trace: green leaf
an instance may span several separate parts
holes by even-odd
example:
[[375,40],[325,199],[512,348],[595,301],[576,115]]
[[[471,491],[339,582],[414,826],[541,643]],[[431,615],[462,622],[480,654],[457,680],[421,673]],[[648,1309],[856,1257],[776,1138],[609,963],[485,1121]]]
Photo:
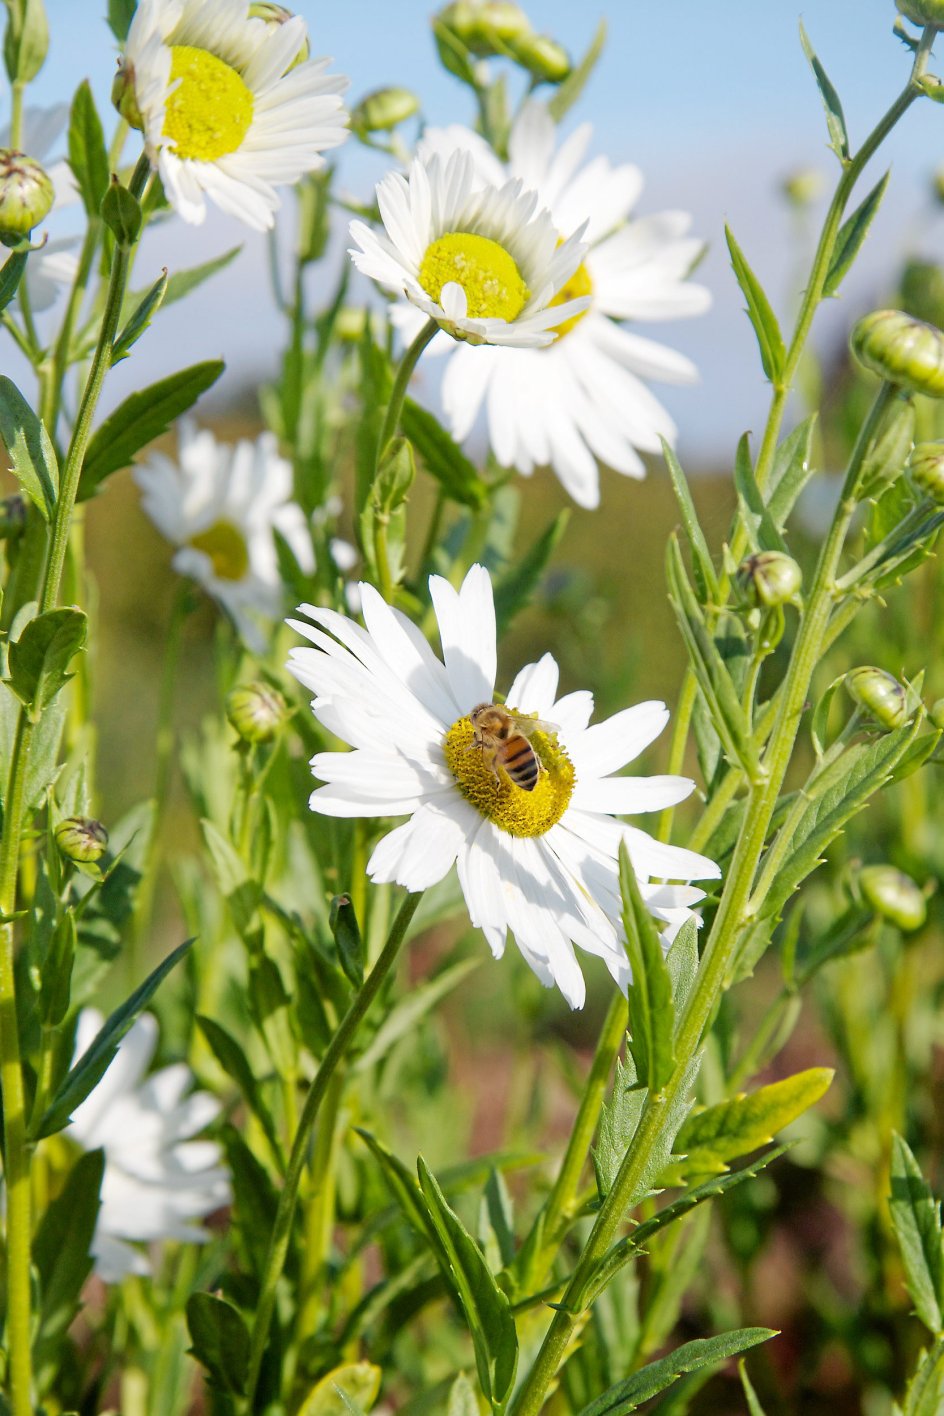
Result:
[[366,1360],[337,1366],[320,1379],[298,1409],[297,1416],[357,1416],[362,1413],[366,1416],[372,1411],[379,1394],[382,1378],[382,1369]]
[[108,0],[107,11],[107,22],[119,44],[124,44],[137,6],[137,0]]
[[699,600],[704,604],[720,602],[720,594],[712,558],[695,510],[688,483],[682,468],[673,450],[666,441],[662,439],[663,456],[667,465],[691,551],[693,568]]
[[420,1186],[430,1220],[439,1241],[438,1258],[447,1281],[454,1286],[472,1337],[480,1386],[494,1406],[503,1406],[511,1391],[517,1366],[518,1348],[516,1329],[507,1296],[498,1286],[479,1249],[447,1202],[435,1178],[420,1157],[417,1163]]
[[219,256],[189,269],[169,274],[163,304],[167,306],[182,298],[217,273],[229,265],[241,252],[243,247],[239,244]]
[[675,1017],[670,976],[656,926],[644,904],[626,843],[621,841],[619,849],[619,879],[622,902],[622,916],[632,977],[628,990],[630,1040],[629,1045],[640,1083],[654,1094],[659,1093],[672,1075],[675,1063],[674,1046]]
[[100,1149],[81,1154],[71,1169],[63,1187],[44,1211],[33,1242],[32,1253],[38,1276],[40,1293],[39,1318],[39,1342],[55,1344],[69,1327],[79,1308],[81,1290],[92,1268],[91,1246],[99,1211],[99,1198],[104,1168],[104,1152]]
[[826,297],[834,296],[861,249],[882,200],[891,174],[889,169],[852,215],[845,221],[837,236],[832,260],[824,284],[823,292]]
[[749,434],[745,433],[740,437],[735,458],[734,479],[743,523],[753,552],[773,550],[787,554],[787,547],[769,512],[755,478],[751,459]]
[[748,1407],[749,1416],[766,1416],[747,1373],[745,1360],[741,1359],[738,1364],[738,1370]]
[[474,510],[482,509],[488,498],[488,488],[479,475],[477,468],[465,455],[458,444],[432,414],[408,397],[404,403],[400,424],[402,433],[414,446],[429,473],[439,483],[447,497]]
[[686,1005],[697,971],[699,959],[697,939],[698,935],[698,927],[695,918],[690,917],[680,928],[666,955],[666,962],[671,982],[673,1003],[677,1020],[679,1021]]
[[4,311],[15,296],[22,278],[25,272],[29,251],[23,250],[16,250],[10,254],[0,269],[0,312]]
[[786,355],[785,345],[776,317],[764,291],[743,254],[730,229],[726,225],[725,235],[735,276],[747,303],[746,310],[758,341],[764,373],[770,382],[777,385],[781,378]]
[[237,1086],[244,1100],[260,1123],[274,1155],[279,1156],[281,1149],[271,1112],[262,1097],[258,1082],[247,1058],[244,1045],[237,1042],[218,1022],[198,1013],[195,1020],[219,1065]]
[[165,978],[193,945],[194,939],[189,939],[180,945],[162,961],[124,1003],[111,1013],[86,1051],[71,1068],[42,1118],[32,1139],[39,1140],[56,1133],[68,1123],[74,1111],[94,1089],[114,1059],[120,1043]]
[[469,1379],[464,1373],[460,1373],[452,1384],[449,1394],[446,1416],[480,1416],[480,1410],[475,1389]]
[[784,905],[802,881],[822,863],[822,853],[846,824],[891,777],[898,762],[907,752],[920,728],[920,716],[912,724],[906,724],[868,744],[856,745],[841,755],[813,786],[803,789],[810,795],[805,811],[793,830],[790,852],[782,863],[759,909],[758,920],[778,917]]
[[149,290],[140,299],[124,327],[113,342],[111,361],[112,365],[124,359],[149,326],[154,315],[164,301],[168,284],[168,275],[165,269]]
[[189,1351],[207,1370],[211,1385],[221,1391],[240,1396],[244,1395],[249,1363],[250,1339],[245,1321],[235,1306],[223,1298],[206,1292],[193,1292],[186,1302],[186,1317],[192,1345]]
[[784,526],[800,494],[815,470],[812,460],[812,444],[818,415],[814,413],[798,425],[780,445],[775,456],[767,494],[768,510],[775,525],[781,530]]
[[346,976],[356,989],[361,986],[364,974],[364,954],[363,943],[353,904],[349,894],[333,896],[330,907],[330,924],[341,966]]
[[757,1327],[736,1330],[706,1339],[697,1339],[683,1345],[665,1357],[649,1364],[629,1377],[618,1383],[582,1409],[578,1416],[625,1416],[669,1386],[682,1374],[718,1364],[777,1335],[775,1330]]
[[91,219],[99,216],[102,201],[109,184],[109,163],[103,130],[88,80],[83,80],[76,91],[71,108],[68,135],[68,160],[87,214]]
[[919,1317],[932,1334],[939,1337],[944,1330],[944,1241],[942,1234],[940,1206],[923,1177],[914,1156],[904,1139],[895,1132],[892,1147],[890,1209],[905,1270],[907,1288]]
[[740,762],[752,778],[756,774],[758,765],[757,751],[752,742],[747,721],[729,672],[715,640],[708,631],[702,612],[691,588],[683,562],[677,536],[669,537],[666,571],[670,598],[695,675],[710,711],[712,723],[720,738],[726,755],[732,763]]
[[356,1132],[370,1149],[381,1169],[385,1181],[402,1213],[417,1233],[431,1245],[435,1245],[435,1232],[432,1227],[416,1181],[405,1165],[367,1131],[359,1127],[355,1127]]
[[812,70],[823,101],[830,140],[829,145],[843,164],[849,161],[849,143],[842,106],[838,95],[813,49],[804,26],[801,20],[800,25],[800,36],[803,49]]
[[27,709],[33,722],[38,721],[44,709],[55,697],[72,676],[69,667],[74,657],[86,645],[87,619],[83,612],[74,608],[60,608],[40,614],[28,622],[17,640],[9,644],[9,686]]
[[639,1085],[632,1057],[628,1057],[625,1063],[618,1058],[611,1097],[603,1104],[599,1135],[592,1155],[600,1195],[606,1195],[611,1189],[625,1154],[637,1130],[645,1099],[645,1089]]
[[203,393],[217,381],[225,366],[222,360],[211,360],[191,366],[130,395],[98,428],[90,441],[84,462],[78,498],[83,500],[94,494],[103,480],[111,474],[132,464],[136,455],[154,439],[164,433],[175,419],[192,407]]
[[929,1351],[922,1354],[906,1395],[902,1416],[939,1416],[944,1406],[944,1341],[939,1341]]
[[499,634],[503,632],[515,617],[531,600],[549,561],[568,524],[570,515],[569,509],[563,509],[528,549],[498,581],[495,588],[495,611]]
[[59,483],[58,464],[53,446],[44,426],[12,381],[5,376],[0,376],[0,436],[12,462],[12,472],[46,521],[51,519],[58,495]]
[[559,124],[581,94],[601,55],[606,41],[607,33],[606,21],[601,19],[591,42],[580,62],[557,88],[552,97],[548,100],[547,109],[555,123]]
[[679,1130],[674,1143],[675,1156],[684,1161],[683,1171],[687,1174],[711,1174],[725,1171],[729,1160],[748,1153],[773,1140],[774,1136],[820,1099],[831,1083],[834,1073],[830,1068],[812,1068],[748,1094],[744,1094],[691,1115]]

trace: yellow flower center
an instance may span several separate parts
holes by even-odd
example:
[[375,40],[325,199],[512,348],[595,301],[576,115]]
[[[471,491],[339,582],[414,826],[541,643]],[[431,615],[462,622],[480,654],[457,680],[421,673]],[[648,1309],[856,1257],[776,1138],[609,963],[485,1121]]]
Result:
[[208,50],[185,45],[171,47],[171,81],[180,80],[167,100],[163,133],[175,142],[177,157],[211,162],[238,149],[251,126],[254,108],[253,95],[238,72]]
[[440,302],[443,285],[452,282],[459,284],[466,294],[468,318],[497,318],[511,323],[527,303],[530,293],[513,258],[504,247],[489,238],[472,233],[455,232],[442,235],[428,246],[419,270],[419,283],[435,302]]
[[[550,306],[559,306],[570,300],[587,296],[592,296],[594,287],[592,279],[585,264],[581,263],[572,275],[550,302]],[[554,327],[558,340],[571,331],[584,317],[588,310],[583,310]]]
[[543,768],[533,789],[529,791],[519,787],[499,765],[494,764],[491,752],[477,747],[471,719],[467,716],[458,719],[446,732],[443,742],[444,755],[461,793],[483,816],[508,833],[520,837],[542,836],[562,818],[571,800],[576,780],[573,765],[554,735],[537,730],[528,732],[528,739]]
[[238,581],[244,578],[249,568],[249,552],[244,536],[231,522],[221,519],[191,538],[188,543],[193,548],[206,554],[210,559],[214,576],[220,580]]

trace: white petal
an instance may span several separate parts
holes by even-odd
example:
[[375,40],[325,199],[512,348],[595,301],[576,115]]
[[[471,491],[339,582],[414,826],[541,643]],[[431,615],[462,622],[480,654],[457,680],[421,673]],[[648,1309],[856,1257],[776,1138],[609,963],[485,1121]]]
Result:
[[454,697],[460,712],[467,712],[479,703],[492,701],[497,658],[494,604],[490,576],[482,565],[472,565],[459,592],[440,576],[430,577],[430,592],[438,622],[445,664]]

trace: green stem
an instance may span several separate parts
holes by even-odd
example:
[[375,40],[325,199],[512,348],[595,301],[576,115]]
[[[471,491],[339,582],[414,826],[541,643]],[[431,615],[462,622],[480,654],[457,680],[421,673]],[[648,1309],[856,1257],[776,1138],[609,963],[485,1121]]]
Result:
[[[697,683],[692,670],[688,666],[683,681],[673,727],[669,758],[668,770],[669,774],[678,775],[682,773],[687,746],[688,736],[697,695]],[[657,835],[659,840],[666,842],[670,841],[675,807],[668,807],[661,812]]]
[[0,839],[0,1045],[0,1086],[2,1090],[4,1137],[3,1150],[6,1203],[6,1320],[12,1416],[32,1416],[31,1311],[30,1259],[31,1235],[30,1155],[27,1140],[24,1081],[21,1063],[15,984],[14,922],[9,917],[15,912],[20,841],[25,804],[26,769],[33,727],[25,711],[19,713],[4,804],[3,830]]
[[[69,531],[83,464],[91,433],[92,424],[104,381],[111,364],[113,344],[121,312],[133,249],[116,242],[102,321],[96,346],[62,473],[53,522],[51,540],[40,601],[41,612],[46,612],[56,605],[69,537]],[[128,188],[136,198],[140,196],[150,173],[150,163],[146,156],[141,155]]]
[[12,84],[11,100],[10,143],[11,149],[21,151],[23,144],[23,124],[26,83],[21,80],[15,80]]
[[435,320],[429,319],[404,353],[397,372],[378,441],[375,465],[375,476],[388,443],[396,435],[409,383],[419,359],[425,349],[439,330],[439,326]]
[[69,365],[69,356],[75,324],[84,299],[100,240],[102,227],[98,218],[89,220],[65,311],[52,352],[51,362],[44,382],[41,418],[51,437],[55,438],[65,378]]
[[857,441],[840,501],[819,558],[807,604],[779,700],[777,716],[758,781],[753,784],[730,870],[694,985],[676,1034],[676,1068],[661,1094],[648,1094],[638,1127],[611,1188],[604,1201],[536,1359],[511,1408],[512,1416],[538,1416],[547,1392],[564,1359],[580,1315],[581,1296],[589,1278],[609,1248],[632,1200],[647,1188],[651,1161],[667,1116],[672,1114],[688,1081],[691,1066],[724,987],[743,931],[753,923],[748,899],[793,750],[810,684],[818,663],[833,603],[836,571],[855,503],[853,498],[863,458],[891,398],[898,394],[894,387],[884,384]]
[[276,1290],[286,1262],[300,1181],[309,1153],[311,1134],[332,1079],[349,1048],[368,1009],[393,968],[410,924],[422,897],[422,891],[407,896],[400,907],[385,944],[372,969],[360,986],[326,1051],[306,1097],[295,1136],[270,1240],[251,1337],[246,1411],[252,1411],[276,1299]]

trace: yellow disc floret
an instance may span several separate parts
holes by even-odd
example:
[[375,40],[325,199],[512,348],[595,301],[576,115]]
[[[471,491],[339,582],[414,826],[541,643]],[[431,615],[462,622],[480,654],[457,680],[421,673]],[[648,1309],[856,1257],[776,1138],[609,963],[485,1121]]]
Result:
[[[585,264],[581,263],[573,274],[549,303],[552,308],[574,299],[593,295],[593,282]],[[558,340],[571,331],[584,317],[588,310],[583,310],[553,328]]]
[[[571,800],[576,780],[573,765],[554,734],[536,730],[528,732],[528,739],[543,768],[533,789],[529,791],[517,786],[502,768],[493,764],[491,755],[477,746],[471,719],[466,716],[457,720],[446,732],[443,742],[444,756],[461,793],[481,814],[501,829],[515,836],[534,837],[543,835],[562,818]],[[508,709],[520,718],[517,710]]]
[[171,80],[174,87],[167,100],[163,133],[174,142],[177,156],[183,159],[197,159],[210,162],[239,149],[252,123],[254,107],[252,92],[236,70],[208,50],[185,45],[171,47]]
[[497,318],[510,322],[517,318],[529,299],[530,292],[513,258],[505,248],[492,239],[473,233],[446,233],[430,244],[423,258],[418,275],[419,282],[430,298],[439,303],[443,286],[451,282],[459,284],[465,292],[469,319]]
[[206,554],[211,560],[213,574],[219,580],[238,581],[244,578],[249,568],[249,554],[245,538],[238,528],[229,521],[221,519],[191,538],[187,544],[193,548]]

